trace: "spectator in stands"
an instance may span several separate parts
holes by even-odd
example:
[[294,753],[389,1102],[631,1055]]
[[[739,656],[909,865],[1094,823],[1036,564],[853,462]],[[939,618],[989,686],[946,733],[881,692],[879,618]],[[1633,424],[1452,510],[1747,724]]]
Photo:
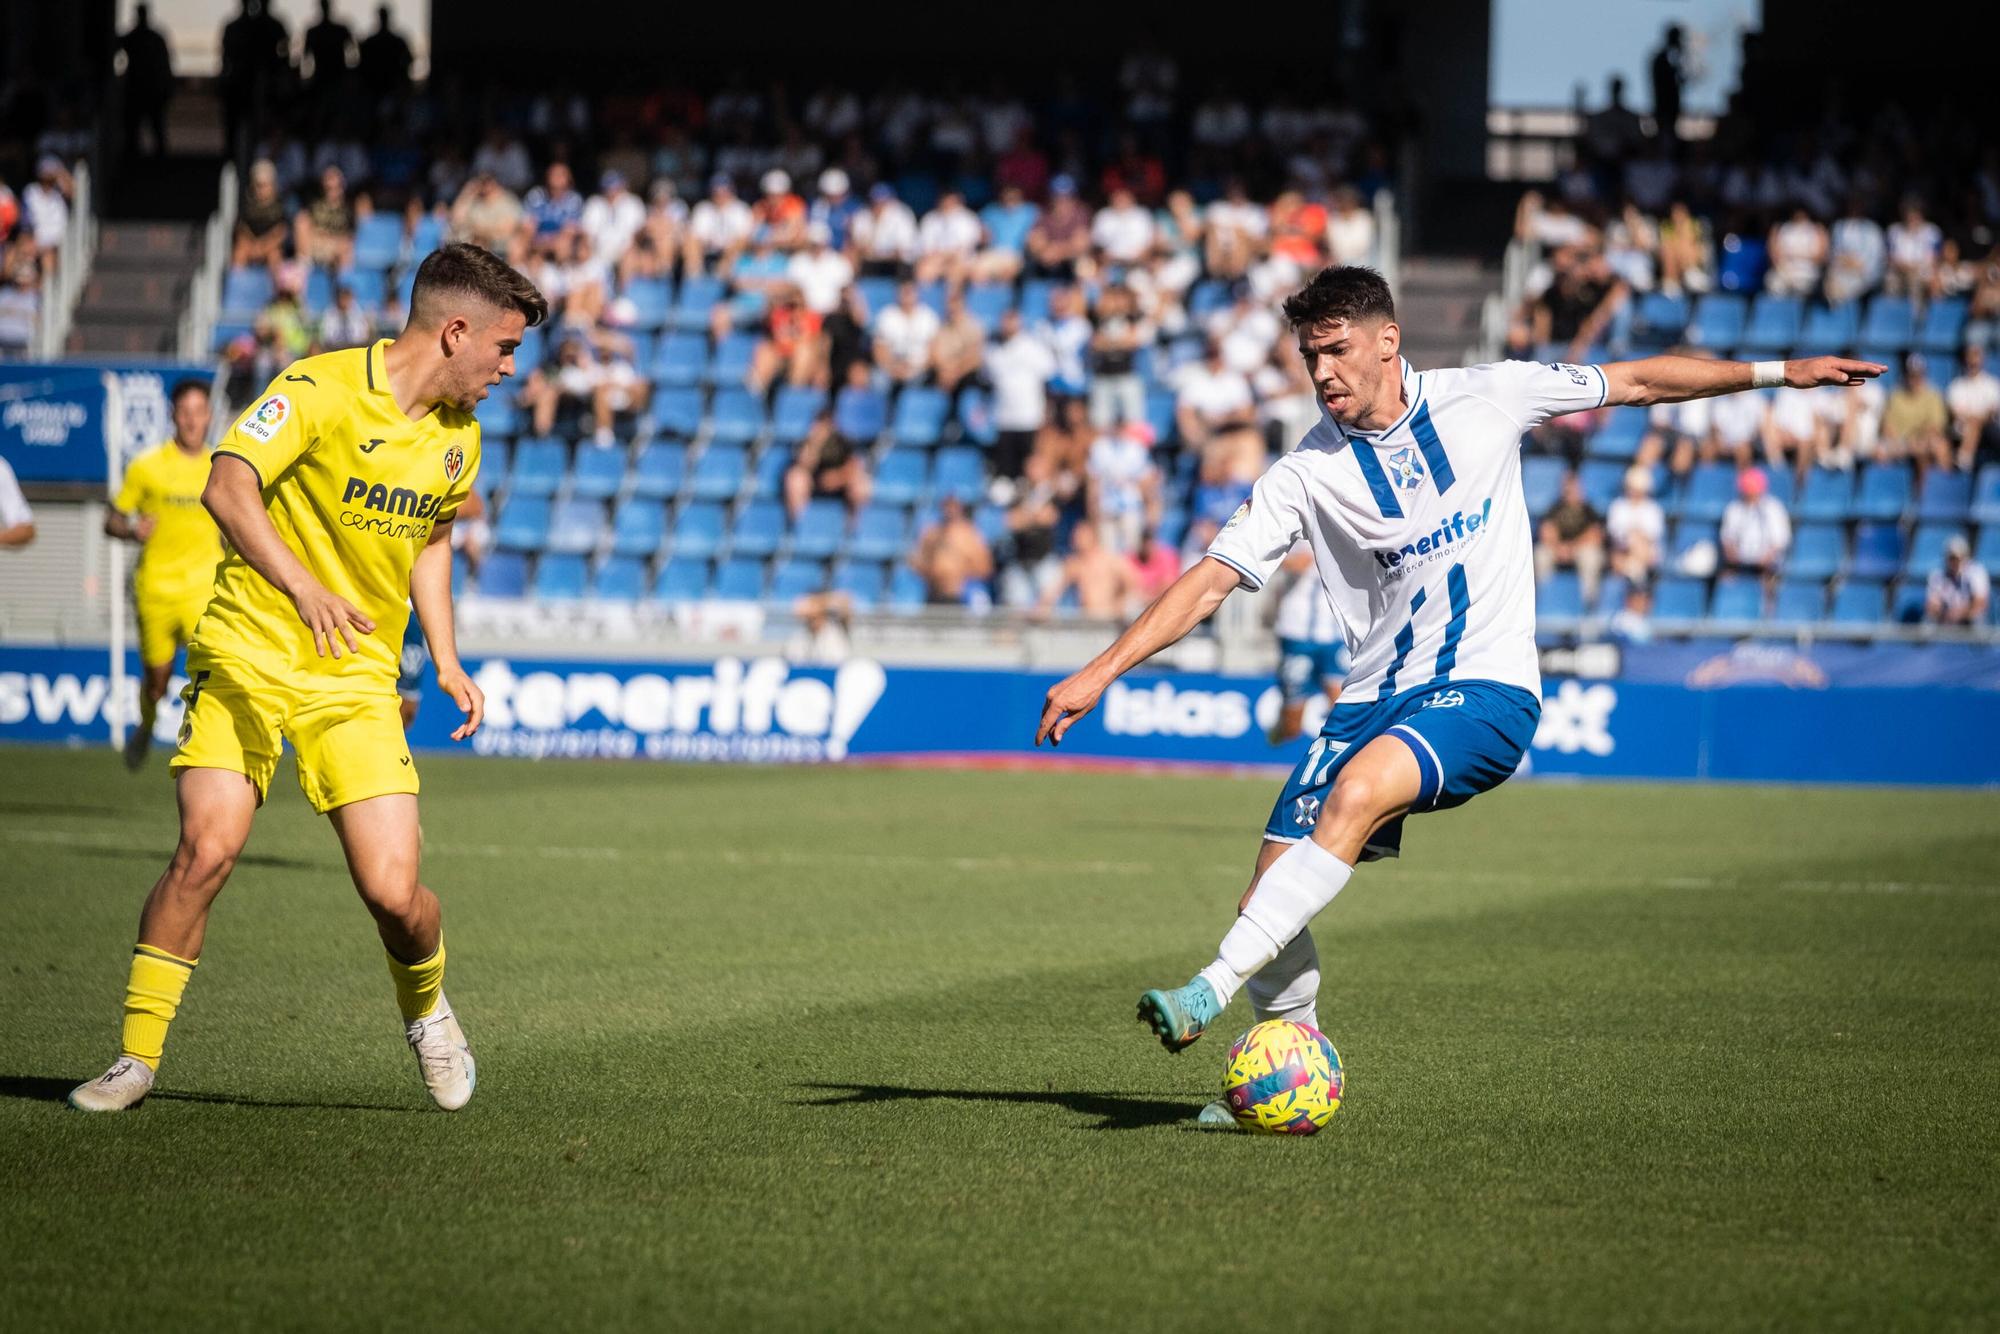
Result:
[[1884,285],[1886,292],[1922,299],[1930,294],[1943,238],[1941,229],[1925,216],[1921,203],[1913,197],[1904,201],[1899,220],[1888,228],[1886,239],[1888,262]]
[[984,328],[968,309],[961,289],[955,288],[947,294],[945,315],[933,339],[929,355],[934,385],[948,393],[955,409],[961,393],[981,372],[985,360],[986,336]]
[[1547,252],[1558,252],[1591,245],[1597,239],[1593,228],[1570,209],[1568,201],[1559,192],[1545,195],[1542,191],[1530,190],[1524,193],[1516,208],[1515,239],[1534,244]]
[[1342,186],[1334,191],[1325,229],[1328,262],[1335,265],[1364,265],[1375,261],[1376,225],[1373,213],[1363,205],[1357,192],[1351,186]]
[[678,258],[682,254],[689,214],[686,204],[675,193],[671,179],[656,180],[651,188],[641,224],[618,262],[621,285],[637,278],[670,278]]
[[1074,480],[1059,473],[1049,455],[1030,455],[1006,514],[1009,558],[999,577],[1003,603],[1013,607],[1033,607],[1060,573],[1060,564],[1054,554],[1057,529],[1072,495],[1063,489],[1065,483],[1074,491]]
[[276,169],[269,160],[259,159],[250,169],[248,190],[240,203],[233,238],[231,264],[239,268],[262,264],[274,270],[284,261],[290,236],[290,220],[278,191]]
[[21,228],[34,240],[45,271],[53,268],[63,243],[69,222],[71,198],[74,192],[74,181],[61,160],[51,155],[45,155],[37,162],[37,177],[21,191]]
[[1142,419],[1125,423],[1102,433],[1091,446],[1086,465],[1086,512],[1111,552],[1122,554],[1137,550],[1142,534],[1157,527],[1161,514],[1160,476],[1152,458],[1153,432]]
[[275,350],[289,362],[309,353],[313,332],[304,316],[297,274],[288,273],[277,282],[270,301],[257,317],[258,328],[271,333]]
[[1124,422],[1136,422],[1145,418],[1145,387],[1137,367],[1139,352],[1155,342],[1155,330],[1139,311],[1137,300],[1130,287],[1117,283],[1105,288],[1098,301],[1088,355],[1090,412],[1093,425],[1106,430]]
[[1585,606],[1593,606],[1605,560],[1605,532],[1603,518],[1584,495],[1579,475],[1573,470],[1565,474],[1558,501],[1540,521],[1535,557],[1538,582],[1546,583],[1557,569],[1574,569],[1579,576]]
[[4,456],[0,456],[0,550],[11,550],[27,546],[35,540],[36,530],[33,513],[19,485],[16,475]]
[[1946,401],[1951,419],[1951,434],[1956,445],[1955,464],[1960,470],[1970,472],[1983,461],[2000,460],[2000,380],[1985,368],[1985,349],[1977,342],[1967,342],[1961,353],[1962,373],[1953,379],[1946,392]]
[[1712,400],[1709,415],[1712,431],[1713,452],[1703,452],[1700,462],[1713,462],[1719,457],[1728,459],[1743,469],[1755,463],[1758,450],[1763,443],[1768,406],[1760,393],[1744,393],[1718,397]]
[[1622,202],[1618,212],[1608,223],[1604,232],[1604,256],[1609,270],[1636,292],[1650,292],[1658,286],[1658,232],[1651,219],[1628,197]]
[[957,191],[947,190],[940,198],[937,207],[925,216],[919,226],[915,275],[920,283],[943,281],[955,286],[967,280],[973,272],[976,258],[985,244],[985,227]]
[[686,229],[683,265],[685,273],[699,275],[731,264],[749,242],[756,225],[750,207],[737,196],[732,178],[724,172],[711,177],[709,195],[694,206]]
[[857,214],[853,222],[852,239],[859,270],[865,277],[906,277],[917,255],[918,227],[914,214],[885,182],[870,188],[868,208]]
[[1138,546],[1125,556],[1134,584],[1134,602],[1139,609],[1152,602],[1172,584],[1184,568],[1178,553],[1168,544],[1160,541],[1155,530],[1149,527],[1141,536]]
[[1050,382],[1049,393],[1063,397],[1082,398],[1088,390],[1088,350],[1095,332],[1088,317],[1081,288],[1073,284],[1061,284],[1050,291],[1048,317],[1038,325],[1037,332],[1048,344],[1056,364],[1056,371]]
[[1029,235],[1039,215],[1037,207],[1028,201],[1019,185],[1002,186],[998,199],[987,204],[979,214],[986,231],[987,243],[975,266],[977,280],[987,282],[1013,282],[1023,270]]
[[1182,369],[1176,388],[1176,429],[1183,446],[1198,451],[1203,477],[1217,483],[1239,478],[1247,473],[1252,481],[1261,472],[1264,459],[1263,442],[1256,429],[1256,403],[1246,377],[1227,366],[1220,339],[1208,338],[1203,361]]
[[490,127],[485,138],[473,155],[471,166],[471,175],[491,174],[504,190],[517,198],[533,184],[532,162],[525,146],[519,139],[510,137],[505,127],[495,124]]
[[306,61],[312,67],[306,78],[313,124],[324,128],[338,110],[355,51],[352,31],[333,16],[331,0],[320,0],[318,21],[304,33],[302,48]]
[[917,283],[906,279],[898,285],[895,302],[875,316],[873,328],[873,347],[876,366],[898,386],[920,382],[930,371],[930,348],[941,326],[938,315],[920,301]]
[[336,286],[333,303],[322,315],[317,331],[317,345],[320,352],[364,346],[375,339],[375,327],[371,315],[356,299],[353,287],[343,280]]
[[823,228],[830,247],[843,255],[848,249],[852,224],[862,206],[850,191],[850,178],[844,170],[833,166],[823,171],[818,178],[818,196],[811,204],[808,214],[808,228]]
[[784,498],[791,521],[796,523],[812,498],[837,498],[846,504],[851,516],[866,506],[871,492],[871,480],[856,443],[836,432],[832,412],[820,412],[797,449],[783,479]]
[[990,548],[956,496],[948,496],[941,502],[939,519],[927,527],[920,536],[909,563],[925,583],[927,601],[933,605],[954,605],[982,609],[991,605],[994,564]]
[[[149,155],[159,157],[166,156],[165,112],[175,90],[170,50],[166,39],[149,22],[149,5],[142,3],[135,7],[133,27],[119,37],[115,53],[124,57],[125,67],[123,74],[124,140],[127,150],[135,156]],[[142,145],[140,129],[150,129],[152,136],[150,150]]]
[[1152,252],[1155,226],[1151,211],[1140,205],[1132,189],[1120,187],[1111,191],[1106,206],[1097,213],[1091,224],[1091,237],[1099,266],[1125,267],[1138,263]]
[[765,312],[763,335],[755,349],[745,384],[755,393],[763,396],[775,378],[781,375],[793,386],[807,386],[822,383],[822,316],[807,304],[797,283],[786,281],[771,288]]
[[1653,604],[1651,583],[1634,581],[1626,586],[1621,606],[1610,616],[1607,627],[1609,637],[1615,642],[1627,645],[1649,643],[1653,637],[1650,620]]
[[762,323],[781,288],[793,285],[788,276],[789,256],[772,244],[764,233],[760,231],[753,236],[748,249],[723,262],[716,275],[725,279],[731,291],[728,297],[710,309],[710,336],[719,341],[737,327]]
[[1818,291],[1827,259],[1829,244],[1827,230],[1809,212],[1803,204],[1794,208],[1787,220],[1772,228],[1767,242],[1769,265],[1765,280],[1766,290],[1779,295],[1806,297]]
[[1633,583],[1648,582],[1660,565],[1665,547],[1666,527],[1664,511],[1653,495],[1653,469],[1636,463],[1626,471],[1621,494],[1612,500],[1605,517],[1604,530],[1609,546],[1611,570]]
[[1073,178],[1064,173],[1049,182],[1049,202],[1028,232],[1027,251],[1031,273],[1040,277],[1070,279],[1079,276],[1079,264],[1087,264],[1091,242],[1089,210],[1078,199]]
[[887,428],[888,396],[876,386],[870,364],[864,360],[856,360],[849,365],[846,380],[834,398],[834,426],[836,431],[860,447],[870,444]]
[[1714,248],[1708,223],[1694,215],[1685,200],[1675,199],[1659,229],[1661,291],[1670,296],[1706,292],[1713,286],[1715,269]]
[[799,622],[798,630],[785,648],[784,657],[792,665],[836,666],[848,659],[851,649],[849,630],[853,612],[853,599],[838,589],[804,595],[793,604],[793,611]]
[[390,6],[381,4],[378,8],[378,25],[376,30],[359,43],[356,73],[360,81],[378,105],[407,93],[410,86],[413,55],[408,42],[390,27]]
[[785,170],[774,168],[765,172],[760,181],[761,198],[751,208],[755,234],[759,240],[782,252],[789,252],[804,244],[807,218],[806,202],[792,191],[792,176]]
[[1564,359],[1574,362],[1588,361],[1590,350],[1609,328],[1611,320],[1628,299],[1630,288],[1611,271],[1601,252],[1570,250],[1556,255],[1555,275],[1548,288],[1530,304],[1526,349],[1559,348]]
[[1738,497],[1724,509],[1719,532],[1723,569],[1733,572],[1760,575],[1768,582],[1774,580],[1792,543],[1792,528],[1784,505],[1769,493],[1768,479],[1762,468],[1746,467],[1738,475]]
[[851,285],[842,292],[840,303],[823,321],[820,356],[822,387],[837,388],[848,383],[850,367],[858,362],[866,366],[871,360],[870,323],[865,301],[856,287]]
[[1934,384],[1928,380],[1925,357],[1913,351],[1905,356],[1903,378],[1888,395],[1881,422],[1878,452],[1885,459],[1912,459],[1920,468],[1930,466],[1951,467],[1953,459],[1947,432],[1950,420],[1946,403]]
[[1001,315],[997,338],[986,354],[986,372],[993,389],[993,411],[996,439],[989,458],[994,476],[1009,479],[1023,476],[1023,466],[1033,449],[1036,436],[1047,420],[1047,385],[1057,369],[1054,355],[1046,342],[1026,329],[1018,310],[1010,308]]
[[337,166],[329,166],[320,173],[318,196],[297,214],[293,224],[297,254],[306,262],[337,272],[344,271],[352,265],[356,216],[355,204],[348,198],[345,175]]
[[1857,463],[1871,459],[1876,455],[1885,396],[1879,382],[1871,380],[1817,397],[1816,404],[1826,426],[1825,446],[1816,459],[1819,466],[1844,471],[1852,471]]
[[1811,391],[1787,387],[1777,389],[1765,411],[1761,431],[1764,460],[1774,472],[1790,467],[1802,480],[1807,471],[1831,446],[1831,433],[1817,394]]
[[0,287],[0,360],[24,359],[32,346],[39,319],[39,270],[31,255],[8,262],[4,282]]
[[1251,265],[1261,253],[1268,233],[1268,220],[1264,209],[1249,199],[1247,187],[1241,178],[1232,176],[1226,185],[1224,197],[1211,203],[1206,210],[1203,227],[1205,268],[1210,277],[1231,281],[1245,277]]
[[853,263],[845,254],[834,248],[831,230],[824,222],[813,222],[807,228],[805,245],[791,256],[786,269],[787,279],[799,289],[807,309],[823,319],[839,306],[843,294],[851,285],[855,276]]
[[596,255],[606,264],[616,267],[622,264],[626,254],[648,221],[648,206],[627,187],[627,178],[619,171],[605,171],[599,176],[600,191],[585,203],[578,219],[578,226],[591,240]]
[[1943,565],[1927,576],[1924,619],[1933,624],[1976,626],[1985,623],[1990,599],[1990,577],[1984,567],[1971,559],[1970,547],[1964,536],[1955,534],[1946,541]]
[[1839,304],[1853,300],[1873,290],[1882,282],[1887,254],[1883,229],[1867,212],[1863,198],[1857,194],[1849,197],[1846,208],[1831,230],[1824,294],[1829,304]]
[[1990,343],[2000,328],[2000,244],[1995,244],[1983,260],[1975,265],[1965,337],[1968,342]]
[[1080,524],[1072,531],[1070,552],[1061,562],[1057,577],[1043,590],[1037,612],[1038,617],[1048,616],[1071,590],[1075,591],[1080,615],[1103,619],[1123,617],[1137,600],[1139,583],[1129,561],[1108,548],[1096,528],[1089,524]]
[[547,167],[543,184],[530,190],[522,201],[524,214],[524,240],[529,247],[541,247],[563,242],[580,223],[585,205],[583,198],[574,186],[573,175],[567,163],[557,160]]

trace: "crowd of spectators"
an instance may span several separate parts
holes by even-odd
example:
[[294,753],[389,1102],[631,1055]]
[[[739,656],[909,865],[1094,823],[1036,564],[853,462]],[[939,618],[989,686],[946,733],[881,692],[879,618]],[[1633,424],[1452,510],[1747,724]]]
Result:
[[0,179],[0,360],[25,357],[34,337],[40,313],[42,280],[60,263],[61,248],[69,223],[74,181],[66,161],[55,153],[46,153],[37,161],[35,177],[17,192]]

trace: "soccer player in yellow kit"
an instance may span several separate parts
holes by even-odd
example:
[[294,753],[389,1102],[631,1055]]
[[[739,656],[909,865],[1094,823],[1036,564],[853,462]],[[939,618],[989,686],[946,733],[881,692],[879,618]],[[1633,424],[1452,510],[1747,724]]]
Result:
[[214,521],[201,503],[210,472],[208,437],[212,416],[209,389],[203,382],[189,379],[178,382],[171,391],[174,437],[130,461],[104,526],[106,535],[142,544],[132,584],[142,668],[139,723],[126,740],[125,757],[128,768],[139,769],[149,752],[159,702],[167,691],[176,652],[190,641],[210,594],[224,547]]
[[483,699],[458,660],[452,619],[450,526],[480,466],[475,404],[506,375],[526,328],[545,319],[548,304],[530,282],[484,249],[455,243],[430,254],[417,270],[406,328],[394,339],[305,359],[290,365],[220,440],[203,500],[230,546],[188,655],[187,711],[174,761],[181,827],[179,847],[145,902],[125,1000],[121,1054],[106,1073],[71,1092],[70,1104],[88,1111],[124,1111],[150,1093],[171,1022],[199,955],[209,910],[239,855],[277,764],[282,738],[294,746],[301,787],[316,810],[330,817],[359,894],[375,919],[419,1071],[438,1106],[454,1111],[470,1100],[477,1072],[463,1032],[442,992],[445,952],[437,897],[419,881],[418,783],[401,724],[394,681],[411,602],[427,635],[439,685],[466,715],[453,739],[472,736],[483,716]]

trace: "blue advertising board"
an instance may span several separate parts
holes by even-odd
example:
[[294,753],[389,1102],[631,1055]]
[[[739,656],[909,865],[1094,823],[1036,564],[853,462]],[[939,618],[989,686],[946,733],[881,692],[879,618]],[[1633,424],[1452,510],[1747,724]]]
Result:
[[0,363],[0,452],[22,482],[104,483],[108,476],[105,433],[111,397],[105,376],[113,377],[118,405],[122,413],[122,438],[128,454],[161,442],[171,433],[170,388],[181,379],[210,380],[212,371],[202,367],[154,363],[96,362],[69,364]]
[[[510,756],[800,763],[921,757],[1028,758],[1043,695],[1056,675],[1009,671],[887,667],[859,658],[835,668],[801,667],[771,656],[696,663],[618,663],[507,657],[468,661],[488,700],[485,727],[467,744],[448,740],[459,719],[450,701],[432,688],[410,735],[418,750]],[[1680,683],[1548,680],[1542,719],[1525,767],[1527,773],[1591,778],[2000,786],[2000,691],[1961,686],[1791,688],[1763,683],[1696,690]],[[1138,673],[1112,686],[1096,711],[1071,729],[1062,758],[1171,764],[1290,766],[1304,744],[1274,749],[1263,736],[1278,707],[1275,687],[1266,679],[1177,672]],[[111,710],[134,717],[130,682],[124,700],[112,699],[104,650],[0,646],[0,740],[103,745]],[[172,698],[162,708],[156,738],[170,746],[180,719]]]

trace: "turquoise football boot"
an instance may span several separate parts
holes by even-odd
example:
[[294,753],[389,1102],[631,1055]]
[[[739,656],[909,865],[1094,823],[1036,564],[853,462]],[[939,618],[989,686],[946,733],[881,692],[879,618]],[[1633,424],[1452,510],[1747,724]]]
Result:
[[1217,1100],[1206,1104],[1197,1115],[1196,1123],[1199,1130],[1242,1133],[1247,1130],[1236,1118],[1225,1101]]
[[1149,1025],[1169,1052],[1177,1053],[1194,1043],[1225,1008],[1211,986],[1204,978],[1197,977],[1185,986],[1171,990],[1153,989],[1143,994],[1138,1003],[1137,1016],[1140,1021]]

